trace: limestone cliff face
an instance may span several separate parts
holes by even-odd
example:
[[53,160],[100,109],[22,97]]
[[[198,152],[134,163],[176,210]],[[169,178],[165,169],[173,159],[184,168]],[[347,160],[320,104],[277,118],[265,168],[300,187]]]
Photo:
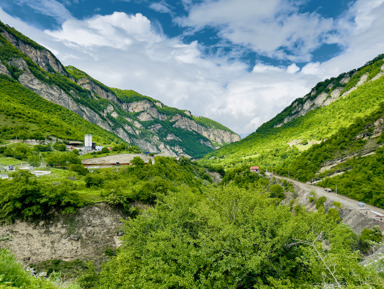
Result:
[[186,130],[190,131],[194,131],[204,136],[210,140],[217,143],[221,145],[230,143],[235,142],[240,140],[240,137],[236,134],[226,131],[220,129],[212,128],[208,128],[204,126],[200,125],[195,121],[189,118],[181,116],[180,114],[177,114],[169,121],[174,122],[173,126]]
[[[121,96],[116,89],[111,89],[74,67],[65,68],[55,56],[49,51],[25,37],[21,36],[13,30],[3,25],[0,29],[0,36],[3,41],[7,41],[25,55],[21,57],[16,57],[11,59],[5,58],[0,61],[0,73],[12,78],[28,89],[47,100],[71,110],[86,120],[106,130],[115,134],[125,141],[140,148],[144,151],[173,156],[181,155],[198,156],[229,143],[240,140],[239,136],[214,124],[208,126],[197,122],[189,110],[180,110],[166,106],[159,101],[141,95],[134,92],[134,98],[129,94]],[[57,73],[62,75],[60,82],[56,82],[50,74]],[[35,67],[28,58],[43,70],[37,72]],[[17,69],[17,76],[8,68]]]
[[68,74],[64,67],[60,62],[51,52],[44,48],[38,49],[30,44],[23,41],[7,31],[1,31],[1,35],[22,52],[25,54],[39,66],[43,69],[48,72],[52,72],[52,70],[68,77]]
[[119,102],[115,94],[106,90],[91,80],[86,78],[82,78],[78,80],[77,79],[77,84],[78,84],[82,87],[90,91],[93,97],[98,96],[102,98],[108,99],[116,103],[120,103]]
[[141,101],[134,102],[127,104],[123,104],[123,108],[128,112],[143,112],[139,115],[141,115],[142,121],[148,121],[154,119],[162,120],[163,121],[167,119],[166,115],[160,113],[156,107],[157,105],[152,102],[148,100],[143,100]]

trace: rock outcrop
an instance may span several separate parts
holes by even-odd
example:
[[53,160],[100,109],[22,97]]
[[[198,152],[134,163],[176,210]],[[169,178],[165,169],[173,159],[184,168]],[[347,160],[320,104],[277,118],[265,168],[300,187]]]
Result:
[[121,220],[124,215],[102,203],[91,207],[87,207],[80,209],[75,215],[64,215],[58,214],[51,219],[42,221],[37,224],[21,221],[8,225],[0,226],[1,246],[9,248],[19,260],[26,264],[36,264],[44,261],[53,260],[73,261],[77,259],[101,261],[107,257],[99,252],[105,252],[106,249],[113,250],[120,246],[121,242],[119,237],[122,224]]
[[230,143],[235,142],[240,140],[239,136],[228,131],[225,131],[220,129],[216,129],[208,128],[204,126],[200,125],[195,121],[189,118],[183,116],[179,114],[177,114],[169,121],[174,122],[173,126],[189,131],[193,131],[198,133],[202,135],[212,141],[217,143],[221,145]]
[[[40,67],[47,72],[56,72],[61,74],[68,77],[68,74],[64,67],[61,63],[51,52],[44,48],[36,44],[34,45],[30,44],[26,42],[14,35],[5,30],[1,32],[1,35],[22,52],[25,54]],[[30,42],[33,43],[33,41]]]
[[[145,151],[170,155],[199,155],[232,142],[240,140],[239,136],[229,130],[224,130],[222,126],[213,124],[208,127],[197,120],[190,111],[167,107],[159,101],[141,95],[132,91],[124,96],[124,91],[117,93],[117,89],[110,88],[73,67],[66,69],[52,53],[43,47],[16,32],[12,29],[2,24],[0,28],[0,37],[25,55],[18,57],[19,53],[14,53],[15,57],[11,59],[5,58],[0,65],[0,73],[13,78],[25,87],[47,100],[73,111],[86,120],[118,136],[123,140],[137,146]],[[41,68],[41,72],[29,59]],[[53,74],[61,73],[59,77]],[[10,67],[14,70],[9,71]]]

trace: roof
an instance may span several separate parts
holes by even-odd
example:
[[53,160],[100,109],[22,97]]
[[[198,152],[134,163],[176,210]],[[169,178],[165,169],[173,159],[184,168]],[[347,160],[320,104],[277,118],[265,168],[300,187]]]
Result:
[[251,166],[250,168],[251,170],[254,169],[260,169],[259,166]]

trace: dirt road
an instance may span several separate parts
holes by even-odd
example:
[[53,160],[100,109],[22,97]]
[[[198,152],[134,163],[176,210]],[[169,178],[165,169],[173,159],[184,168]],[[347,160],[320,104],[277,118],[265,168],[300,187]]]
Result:
[[360,229],[364,224],[368,225],[368,223],[372,224],[375,223],[380,226],[384,231],[384,219],[380,221],[376,213],[384,214],[384,210],[383,209],[366,204],[362,207],[357,200],[352,199],[334,192],[329,193],[324,190],[324,188],[308,184],[303,183],[289,178],[273,175],[277,179],[285,179],[293,184],[297,192],[301,195],[302,203],[307,202],[308,204],[308,196],[310,191],[315,191],[317,197],[324,196],[326,197],[328,201],[333,202],[335,201],[340,202],[344,212],[346,213],[343,219],[345,221],[360,231]]

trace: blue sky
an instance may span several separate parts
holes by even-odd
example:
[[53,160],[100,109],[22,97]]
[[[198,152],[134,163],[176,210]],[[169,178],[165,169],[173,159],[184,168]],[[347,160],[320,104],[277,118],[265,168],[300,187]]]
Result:
[[209,117],[224,124],[243,136],[253,132],[256,128],[279,112],[296,98],[304,96],[317,82],[362,65],[384,51],[384,19],[384,0],[321,0],[201,0],[159,1],[137,0],[1,0],[0,5],[0,19],[51,50],[66,65],[74,65],[107,85],[124,89],[131,89],[160,100],[167,105],[189,110],[194,114]]

